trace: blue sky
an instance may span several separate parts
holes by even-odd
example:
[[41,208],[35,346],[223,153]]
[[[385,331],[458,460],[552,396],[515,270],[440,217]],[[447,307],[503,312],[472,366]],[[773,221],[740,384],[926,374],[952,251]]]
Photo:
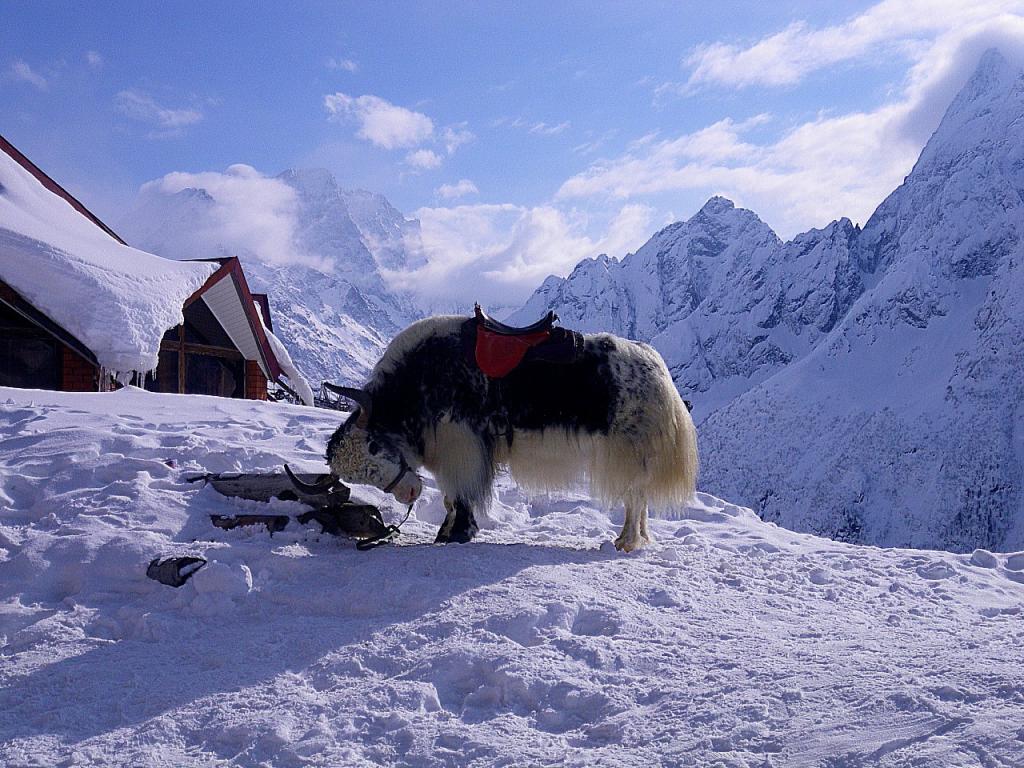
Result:
[[116,225],[143,184],[172,174],[220,173],[241,162],[270,177],[288,167],[323,166],[334,172],[342,185],[382,192],[403,212],[421,218],[431,263],[425,274],[405,277],[441,296],[478,270],[517,298],[551,272],[564,274],[578,260],[603,250],[620,257],[670,220],[688,217],[712,194],[724,194],[755,211],[785,237],[845,214],[861,223],[905,174],[983,48],[995,44],[1014,56],[1023,35],[1020,1],[673,3],[660,2],[514,3],[3,3],[0,36],[0,132],[104,217]]

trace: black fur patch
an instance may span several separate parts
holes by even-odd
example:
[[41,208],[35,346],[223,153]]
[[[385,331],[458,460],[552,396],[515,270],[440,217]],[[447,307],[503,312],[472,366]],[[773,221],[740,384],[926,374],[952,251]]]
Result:
[[[535,431],[555,429],[588,434],[608,434],[622,403],[622,387],[636,386],[635,382],[618,382],[608,362],[616,350],[616,340],[607,336],[584,337],[583,348],[574,363],[527,360],[503,379],[490,380],[477,368],[467,334],[471,332],[470,320],[454,332],[426,337],[394,362],[388,373],[371,380],[366,389],[373,401],[367,432],[371,438],[406,445],[423,457],[427,432],[446,419],[465,425],[480,437],[483,450],[481,471],[487,473],[473,484],[473,494],[483,494],[480,498],[466,496],[467,489],[455,489],[454,506],[438,535],[438,541],[470,541],[478,530],[473,509],[487,504],[494,470],[493,459],[496,439],[512,441],[515,429]],[[327,446],[328,462],[358,412],[337,429]]]
[[608,365],[608,354],[615,344],[606,338],[585,339],[583,351],[578,360],[572,363],[551,363],[543,361],[526,361],[504,378],[493,383],[499,394],[498,398],[512,427],[529,430],[560,428],[585,432],[608,434],[619,398],[619,388]]
[[526,430],[563,429],[608,434],[620,397],[619,387],[608,365],[609,354],[614,350],[615,342],[607,337],[587,337],[579,360],[573,363],[525,362],[503,379],[491,381],[479,371],[467,352],[465,330],[457,336],[429,337],[408,352],[385,380],[375,382],[371,392],[374,401],[369,430],[398,433],[422,454],[424,430],[448,415],[452,420],[464,423],[483,437],[490,446],[498,435],[508,435],[509,427]]
[[426,429],[439,423],[445,416],[468,425],[473,430],[482,434],[487,432],[489,423],[488,384],[482,373],[467,364],[462,353],[460,336],[433,336],[425,339],[407,352],[385,379],[372,382],[369,388],[373,403],[368,431],[398,435],[422,455],[424,448],[423,436]]

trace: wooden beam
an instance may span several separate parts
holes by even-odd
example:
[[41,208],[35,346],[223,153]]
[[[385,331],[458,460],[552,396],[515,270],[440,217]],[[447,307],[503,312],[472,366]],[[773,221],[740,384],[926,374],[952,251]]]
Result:
[[[186,353],[198,354],[223,358],[231,360],[236,362],[244,360],[243,354],[234,349],[190,342],[184,343],[184,349]],[[180,342],[163,340],[161,343],[161,350],[174,351],[179,351],[181,346]]]
[[184,324],[178,326],[178,334],[179,338],[178,347],[178,394],[184,394],[186,390],[185,367],[186,356],[185,351]]

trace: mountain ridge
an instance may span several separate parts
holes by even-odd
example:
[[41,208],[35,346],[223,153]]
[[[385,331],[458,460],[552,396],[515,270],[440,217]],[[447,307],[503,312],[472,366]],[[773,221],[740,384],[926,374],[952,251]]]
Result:
[[[764,518],[794,528],[858,543],[970,550],[975,547],[1024,548],[1024,408],[1024,390],[1016,373],[1024,369],[1024,313],[1014,297],[1024,284],[1024,151],[1014,139],[1014,127],[1024,120],[1024,75],[996,51],[988,51],[952,103],[905,181],[885,199],[861,229],[844,218],[776,244],[748,229],[740,240],[722,243],[714,237],[735,209],[714,198],[691,219],[666,227],[635,253],[620,261],[608,260],[603,286],[619,301],[617,316],[584,311],[588,297],[602,293],[602,284],[576,277],[548,279],[515,318],[521,320],[545,307],[592,326],[608,325],[635,312],[642,321],[608,328],[653,344],[665,356],[679,388],[696,403],[703,462],[701,488],[752,507]],[[626,263],[653,252],[663,259],[638,259],[663,280],[668,265],[672,301],[648,307],[649,288],[626,281]]]

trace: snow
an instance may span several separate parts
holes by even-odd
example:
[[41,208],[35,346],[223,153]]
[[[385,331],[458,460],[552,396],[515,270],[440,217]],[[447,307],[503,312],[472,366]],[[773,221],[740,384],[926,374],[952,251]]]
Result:
[[289,380],[290,385],[305,405],[312,406],[314,402],[314,395],[308,382],[297,369],[286,348],[276,336],[264,324],[264,330],[270,346],[284,374]]
[[148,371],[157,367],[160,341],[166,330],[183,322],[182,307],[185,300],[200,287],[215,270],[217,264],[173,262],[121,244],[42,185],[7,154],[0,151],[0,278],[91,350],[101,366],[113,372]]
[[[322,470],[324,445],[339,417],[330,411],[280,404],[126,390],[89,394],[0,389],[0,763],[7,765],[380,765],[793,766],[1016,765],[1024,752],[1020,712],[1024,683],[1018,652],[1024,637],[1024,552],[963,554],[856,546],[791,532],[761,521],[750,511],[701,493],[688,509],[651,521],[658,543],[634,555],[617,554],[609,545],[623,516],[573,493],[529,498],[502,477],[498,498],[472,545],[429,546],[444,509],[430,482],[396,546],[358,553],[352,544],[293,523],[280,533],[212,528],[208,515],[262,512],[296,514],[300,504],[233,501],[184,480],[193,471],[272,471],[286,462],[310,471]],[[144,577],[150,559],[187,553],[211,561],[178,590]],[[396,522],[402,511],[383,502],[385,517]],[[358,487],[355,494],[382,501],[374,490]]]
[[606,330],[653,344],[663,355],[682,395],[693,402],[703,460],[702,488],[756,509],[760,516],[790,528],[859,543],[971,551],[1024,548],[1024,315],[1024,166],[1019,133],[1024,116],[1024,73],[992,49],[954,100],[906,181],[881,204],[861,230],[845,218],[782,243],[754,213],[714,197],[691,219],[666,226],[633,255],[582,261],[567,279],[549,278],[511,321],[527,322],[554,308],[565,326],[590,331]]

